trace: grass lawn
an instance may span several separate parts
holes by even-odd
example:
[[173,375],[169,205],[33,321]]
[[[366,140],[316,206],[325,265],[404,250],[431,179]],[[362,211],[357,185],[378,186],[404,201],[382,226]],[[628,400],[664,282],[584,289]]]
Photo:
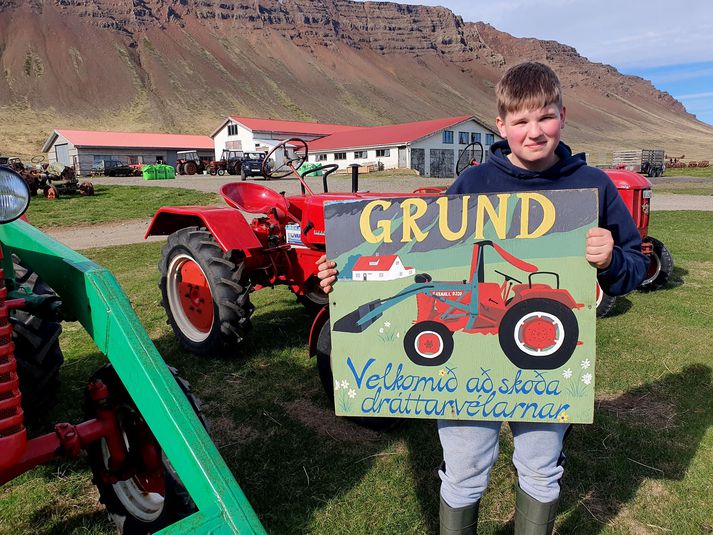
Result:
[[72,196],[61,196],[54,200],[49,200],[40,195],[32,198],[27,215],[32,224],[43,229],[54,227],[84,225],[134,219],[144,219],[152,217],[156,210],[163,206],[176,205],[199,205],[222,204],[222,200],[217,194],[200,192],[188,189],[150,186],[120,186],[95,184],[95,195],[90,197]]
[[[161,311],[156,268],[160,244],[151,243],[89,251],[88,256],[113,270],[162,355],[190,380],[212,422],[214,440],[267,530],[272,533],[364,534],[429,533],[437,532],[438,488],[436,469],[442,457],[433,421],[411,421],[388,433],[375,433],[333,416],[323,393],[315,367],[306,350],[309,319],[287,290],[264,290],[254,294],[254,330],[236,358],[196,358],[179,350]],[[713,217],[704,212],[660,212],[652,217],[651,234],[667,244],[677,266],[668,286],[654,293],[635,293],[619,300],[613,315],[598,321],[597,402],[594,425],[576,425],[567,443],[567,461],[557,533],[567,534],[713,533],[713,494],[709,491],[713,475],[713,350],[709,344],[713,330]],[[0,534],[113,533],[98,502],[86,465],[80,462],[58,462],[31,471],[0,489]],[[80,400],[86,379],[104,361],[77,324],[66,324],[62,338],[66,358],[60,404],[48,417],[48,422],[81,419]],[[513,507],[515,476],[511,463],[512,443],[510,432],[503,430],[500,455],[482,504],[479,534],[508,534]]]
[[713,178],[713,165],[708,167],[700,168],[697,167],[693,168],[670,168],[666,169],[663,176],[666,177],[694,177]]
[[654,184],[653,189],[654,194],[660,193],[671,194],[704,195],[713,195],[713,178],[709,181],[693,181],[682,177],[678,178],[673,177],[668,180],[659,180]]

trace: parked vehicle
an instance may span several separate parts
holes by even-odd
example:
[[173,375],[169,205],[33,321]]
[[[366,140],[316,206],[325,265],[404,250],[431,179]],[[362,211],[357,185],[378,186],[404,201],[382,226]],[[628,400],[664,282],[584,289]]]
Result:
[[176,174],[181,175],[189,175],[202,174],[208,167],[211,159],[199,156],[197,150],[189,150],[187,151],[178,151],[177,155]]
[[211,161],[208,167],[209,171],[209,174],[222,176],[226,174],[235,175],[240,174],[241,165],[243,156],[243,152],[241,151],[227,149],[223,149],[220,160],[215,161]]
[[665,157],[663,149],[640,149],[636,150],[614,151],[613,156],[612,168],[617,169],[622,169],[647,175],[650,177],[658,177],[662,176],[665,170]]
[[[62,458],[78,458],[85,449],[99,497],[121,533],[135,535],[154,533],[184,518],[186,522],[173,528],[170,532],[211,533],[222,532],[265,533],[255,515],[203,427],[200,406],[187,384],[166,366],[134,314],[127,298],[109,272],[19,219],[30,202],[30,192],[20,175],[6,167],[0,167],[0,258],[4,257],[0,277],[0,486],[35,467]],[[63,358],[59,343],[62,320],[79,321],[111,363],[98,369],[88,380],[83,404],[86,420],[79,423],[57,423],[49,433],[29,432],[33,418],[43,418],[54,405]]]
[[91,171],[91,175],[94,176],[100,175],[116,177],[117,176],[133,176],[134,171],[130,165],[118,160],[102,160],[93,164]]
[[[650,205],[652,194],[651,183],[640,174],[631,171],[620,169],[604,169],[614,184],[628,209],[638,229],[642,239],[642,252],[649,257],[649,266],[644,280],[638,289],[642,291],[652,291],[664,286],[672,274],[674,266],[672,255],[661,241],[649,235],[648,230],[650,214]],[[614,306],[616,298],[603,293],[597,286],[597,317],[603,317],[610,313]]]
[[270,179],[269,173],[264,175],[263,170],[263,163],[266,161],[264,153],[256,152],[248,152],[242,157],[239,171],[242,181],[246,181],[247,177],[257,176],[261,176],[266,179]]

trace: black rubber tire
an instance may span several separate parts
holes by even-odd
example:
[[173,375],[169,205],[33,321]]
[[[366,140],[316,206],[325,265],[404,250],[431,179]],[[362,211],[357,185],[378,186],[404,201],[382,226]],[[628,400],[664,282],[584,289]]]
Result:
[[56,322],[43,320],[26,312],[17,310],[10,319],[13,326],[13,342],[15,346],[14,352],[17,363],[17,369],[22,395],[22,406],[24,411],[29,419],[34,419],[43,415],[50,409],[54,402],[60,387],[60,369],[64,361],[64,357],[59,344],[59,337],[62,331],[61,325]]
[[316,277],[311,277],[306,282],[304,288],[306,294],[297,296],[297,301],[302,304],[309,315],[315,317],[329,302],[329,296],[323,292]]
[[602,292],[601,299],[597,305],[596,312],[596,317],[601,318],[606,317],[613,309],[616,303],[617,298]]
[[643,241],[648,241],[652,243],[653,247],[653,253],[650,258],[649,272],[647,272],[646,278],[638,288],[640,291],[653,291],[665,285],[673,272],[674,264],[673,259],[670,253],[663,243],[655,238],[649,236]]
[[[194,354],[207,354],[229,349],[233,355],[237,354],[236,348],[242,341],[252,326],[250,320],[254,308],[250,301],[250,285],[242,278],[243,264],[232,260],[224,253],[211,234],[205,228],[187,227],[171,234],[162,250],[162,255],[159,266],[161,276],[159,284],[162,294],[162,303],[168,317],[167,323],[171,326],[177,339],[183,348]],[[213,322],[210,331],[204,340],[193,340],[182,331],[170,306],[168,292],[168,271],[172,260],[181,253],[189,256],[201,268],[207,279],[213,303]]]
[[[119,533],[126,535],[149,535],[197,511],[196,506],[165,455],[161,455],[164,467],[163,474],[165,491],[162,504],[155,509],[156,517],[149,520],[136,517],[126,508],[119,496],[128,498],[122,482],[112,485],[101,476],[107,472],[102,441],[91,443],[87,449],[87,456],[93,475],[93,482],[97,487],[100,502],[104,504],[110,517],[117,526]],[[90,381],[100,380],[108,387],[109,397],[106,403],[115,413],[128,441],[129,457],[137,462],[136,470],[141,470],[139,447],[147,442],[137,442],[137,439],[156,441],[154,437],[112,366],[107,364],[94,373]],[[189,383],[177,375],[175,369],[170,368],[179,386],[206,429],[208,426],[201,409],[201,402],[191,392]],[[84,407],[87,418],[95,417],[94,404],[86,394]],[[124,480],[131,485],[132,479]]]
[[194,175],[198,172],[198,167],[195,162],[190,161],[192,162],[186,162],[184,165],[184,171],[186,175]]
[[[422,321],[412,326],[406,333],[403,340],[404,350],[411,361],[420,366],[440,366],[449,360],[452,355],[454,347],[453,334],[446,326],[441,323],[433,321]],[[418,336],[427,331],[431,331],[437,334],[441,337],[443,343],[443,347],[441,352],[438,356],[431,358],[424,357],[417,352],[416,347],[416,341]]]
[[218,176],[222,176],[221,177],[225,175],[227,171],[223,169],[218,169],[217,172]]
[[[316,354],[318,373],[324,390],[333,408],[334,405],[334,381],[331,363],[331,326],[329,321],[326,321],[322,327],[319,334],[316,346]],[[347,417],[347,419],[361,426],[378,431],[384,431],[392,429],[398,425],[402,420],[401,418],[367,417]]]
[[[506,312],[501,321],[498,334],[501,348],[510,361],[519,368],[526,369],[549,370],[559,368],[569,360],[577,346],[579,331],[577,320],[572,310],[561,303],[550,299],[542,298],[534,298],[523,301],[516,304]],[[515,328],[520,319],[527,315],[536,312],[543,312],[557,317],[563,326],[564,334],[564,340],[558,349],[549,356],[533,356],[519,348],[515,341],[516,336]]]
[[241,167],[240,174],[241,181],[246,181],[247,177],[245,170],[242,168]]
[[184,164],[182,163],[178,163],[176,166],[176,174],[179,175],[183,175],[184,173]]

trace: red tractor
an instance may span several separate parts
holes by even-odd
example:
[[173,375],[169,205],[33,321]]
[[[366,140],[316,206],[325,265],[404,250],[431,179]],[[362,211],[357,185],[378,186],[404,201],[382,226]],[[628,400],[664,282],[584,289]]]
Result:
[[[263,160],[263,173],[268,178],[283,178],[292,173],[301,181],[302,194],[287,197],[259,184],[250,182],[233,182],[225,185],[219,190],[229,207],[182,206],[161,208],[154,216],[146,235],[169,235],[160,262],[160,286],[169,323],[182,346],[190,352],[205,354],[228,348],[232,351],[244,339],[251,327],[250,319],[254,308],[250,301],[250,293],[265,288],[285,284],[311,313],[318,313],[329,300],[318,285],[316,261],[325,251],[324,203],[329,201],[414,196],[405,193],[383,194],[357,193],[356,179],[353,174],[352,193],[329,193],[327,177],[339,167],[335,163],[309,169],[305,174],[321,170],[323,192],[316,194],[296,170],[308,159],[307,143],[294,137],[281,143]],[[415,195],[432,195],[438,193],[438,188],[418,191]],[[281,150],[276,161],[282,162],[278,167],[269,164],[276,152]],[[264,215],[248,221],[242,212]]]
[[[649,267],[644,280],[638,288],[643,291],[650,291],[655,290],[665,285],[672,273],[674,265],[672,256],[662,242],[648,234],[648,230],[650,211],[650,201],[652,194],[651,184],[649,180],[637,173],[621,169],[604,169],[617,188],[619,193],[632,216],[642,238],[642,252],[649,257],[650,261]],[[610,313],[614,306],[616,298],[606,295],[597,285],[597,316],[602,317]]]

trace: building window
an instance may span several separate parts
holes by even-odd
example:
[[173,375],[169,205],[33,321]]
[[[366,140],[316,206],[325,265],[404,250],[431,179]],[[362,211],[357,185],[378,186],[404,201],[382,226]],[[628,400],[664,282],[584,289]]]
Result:
[[340,152],[334,154],[334,160],[346,160],[346,152]]
[[476,142],[481,143],[481,133],[471,133],[471,143],[475,143]]
[[229,136],[238,135],[238,125],[236,124],[232,124],[232,123],[228,125],[228,134]]
[[327,154],[317,154],[315,158],[315,161],[320,162],[327,161]]
[[140,163],[139,160],[139,156],[137,155],[130,155],[129,154],[128,159],[130,165],[136,165]]
[[494,142],[494,134],[486,134],[485,139],[485,144],[488,145],[492,145]]
[[459,144],[466,145],[469,143],[469,133],[467,132],[459,132]]
[[367,151],[363,150],[365,151],[355,151],[354,154],[354,158],[357,159],[366,159],[367,157]]
[[376,157],[389,157],[390,155],[390,149],[377,149],[376,152]]
[[110,160],[114,159],[112,156],[108,155],[95,155],[93,156],[94,160],[95,165],[96,164],[104,160]]
[[453,131],[445,131],[444,129],[443,133],[442,142],[445,144],[453,144],[454,135]]

